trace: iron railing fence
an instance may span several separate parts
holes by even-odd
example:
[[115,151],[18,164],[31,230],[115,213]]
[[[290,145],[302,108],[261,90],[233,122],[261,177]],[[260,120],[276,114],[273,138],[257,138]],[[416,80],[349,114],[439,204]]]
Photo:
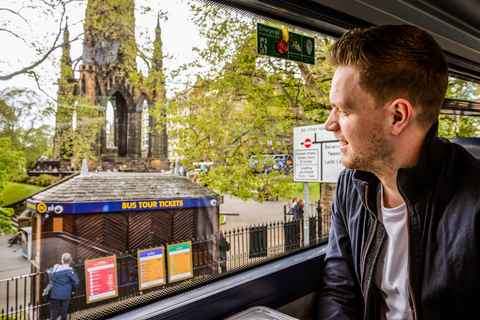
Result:
[[[271,222],[258,225],[242,227],[201,238],[185,239],[176,243],[192,241],[193,277],[184,281],[174,282],[143,290],[139,289],[137,251],[149,248],[140,248],[116,253],[118,289],[118,297],[87,304],[85,280],[85,261],[110,255],[106,253],[101,256],[90,257],[84,260],[75,260],[72,265],[76,271],[81,283],[70,301],[69,319],[98,319],[176,294],[217,279],[258,265],[315,245],[325,243],[328,237],[330,224],[330,212],[325,211],[320,215],[312,215],[308,221],[287,218],[283,221]],[[2,319],[49,319],[49,301],[40,295],[49,281],[47,272],[42,272],[4,280],[0,280],[0,292],[6,293],[1,305]],[[303,239],[304,223],[309,223],[309,241],[306,246]],[[165,279],[168,279],[168,267],[166,270]],[[166,247],[170,243],[157,245]]]

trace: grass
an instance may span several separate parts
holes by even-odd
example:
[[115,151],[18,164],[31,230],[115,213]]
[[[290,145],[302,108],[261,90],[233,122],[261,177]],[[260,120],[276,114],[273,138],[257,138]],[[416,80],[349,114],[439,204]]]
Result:
[[2,192],[4,203],[6,205],[17,201],[29,196],[30,195],[45,188],[44,187],[26,184],[17,183],[11,182],[6,182],[6,183]]
[[[294,197],[304,199],[304,183],[291,183],[292,187],[292,189],[290,193],[289,192],[288,200],[290,200]],[[315,202],[319,200],[320,198],[320,183],[309,183],[309,202]]]

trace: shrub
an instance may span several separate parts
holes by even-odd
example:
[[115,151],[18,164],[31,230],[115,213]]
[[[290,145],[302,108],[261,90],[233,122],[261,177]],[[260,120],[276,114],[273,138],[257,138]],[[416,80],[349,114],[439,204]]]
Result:
[[19,183],[24,183],[33,185],[46,186],[50,185],[60,180],[60,178],[45,174],[41,174],[40,176],[36,177],[29,177],[29,176],[25,174],[21,174],[19,175],[8,175],[7,177],[7,181],[9,181]]
[[36,177],[35,185],[46,186],[50,185],[60,180],[60,178],[44,174],[42,174],[38,177]]
[[18,175],[13,174],[9,174],[8,176],[7,174],[6,180],[9,181],[19,183],[28,183],[29,178],[27,174],[16,174]]

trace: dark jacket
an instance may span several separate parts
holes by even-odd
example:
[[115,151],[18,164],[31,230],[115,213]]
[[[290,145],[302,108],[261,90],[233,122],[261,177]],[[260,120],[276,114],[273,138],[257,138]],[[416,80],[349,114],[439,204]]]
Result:
[[[410,304],[414,319],[466,319],[479,312],[480,286],[480,162],[460,146],[436,136],[438,123],[430,129],[422,148],[420,161],[415,167],[398,170],[397,186],[406,203],[408,239]],[[319,304],[319,319],[374,319],[378,317],[381,295],[371,279],[386,235],[383,225],[376,219],[376,203],[378,180],[373,174],[355,170],[344,170],[338,180],[335,200],[332,206],[331,228]]]
[[299,203],[297,203],[293,208],[294,215],[294,219],[303,219],[304,214],[304,210],[301,204]]
[[73,291],[77,289],[79,282],[77,275],[75,271],[72,267],[66,267],[57,264],[50,269],[50,274],[52,278],[52,285],[50,295],[50,299],[58,299],[62,300],[69,299]]

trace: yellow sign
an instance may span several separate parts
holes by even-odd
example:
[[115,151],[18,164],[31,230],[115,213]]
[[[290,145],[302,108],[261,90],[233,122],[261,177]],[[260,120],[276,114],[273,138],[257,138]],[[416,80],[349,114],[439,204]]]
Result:
[[161,285],[166,283],[164,267],[165,261],[164,246],[154,248],[142,250],[137,251],[138,264],[139,286],[139,290],[141,290]]
[[47,209],[47,205],[43,203],[39,203],[37,206],[37,210],[39,213],[43,213],[46,212]]
[[192,250],[192,246],[191,242],[185,242],[177,244],[168,245],[167,249],[168,259],[168,282],[174,282],[193,277],[193,267]]

